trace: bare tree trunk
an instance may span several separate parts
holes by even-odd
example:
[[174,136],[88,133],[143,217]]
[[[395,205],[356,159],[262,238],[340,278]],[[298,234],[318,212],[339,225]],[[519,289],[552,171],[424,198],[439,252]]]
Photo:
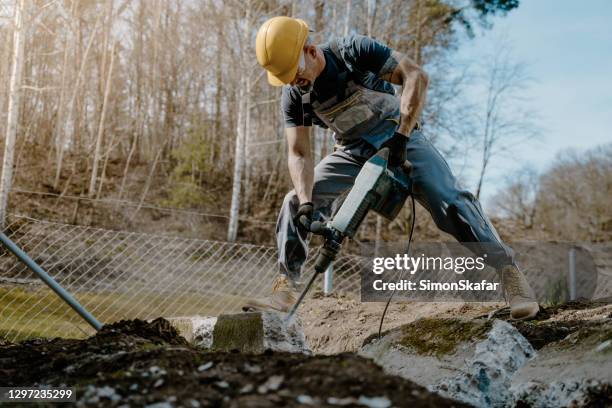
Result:
[[127,158],[123,174],[122,181],[120,187],[118,196],[118,200],[122,199],[123,194],[131,160],[137,147],[138,137],[138,133],[136,133],[131,147]]
[[[98,17],[91,34],[82,60],[79,69],[73,91],[66,110],[65,119],[62,114],[62,123],[59,122],[60,118],[58,118],[58,126],[56,129],[57,147],[56,162],[56,172],[54,182],[54,188],[58,188],[60,179],[66,142],[66,135],[68,132],[68,126],[74,113],[74,107],[80,86],[81,81],[87,61],[89,52],[94,40],[98,25],[99,17]],[[75,120],[73,124],[72,132],[77,133],[78,131]],[[76,42],[73,46],[77,47]],[[63,69],[67,69],[66,65]]]
[[101,152],[102,140],[104,132],[104,124],[110,90],[111,86],[114,61],[114,55],[115,43],[112,44],[111,50],[110,65],[106,81],[103,101],[95,147],[90,184],[88,192],[88,197],[93,198],[95,194],[95,190],[98,168]]
[[345,22],[344,31],[343,35],[346,36],[349,34],[351,17],[351,14],[352,0],[346,0],[346,11]]
[[252,189],[252,181],[251,176],[253,165],[252,160],[250,160],[253,156],[252,152],[253,150],[251,136],[251,112],[255,105],[251,101],[251,82],[250,77],[247,73],[246,84],[246,109],[244,131],[244,145],[245,155],[244,163],[245,181],[244,179],[245,189],[246,207],[245,211],[249,212],[249,201]]
[[376,0],[366,0],[367,2],[367,24],[366,22],[367,28],[366,26],[367,32],[367,36],[372,36],[372,34],[374,30],[374,25],[376,17],[377,9],[377,7]]
[[19,0],[15,12],[14,22],[12,67],[9,88],[9,93],[7,123],[5,146],[0,183],[0,226],[4,229],[7,212],[8,198],[11,188],[13,165],[15,143],[19,114],[21,90],[21,79],[22,75],[25,35],[25,26],[23,20],[23,15],[26,14],[26,8],[27,0]]
[[149,172],[141,198],[137,207],[134,212],[130,218],[130,221],[133,221],[140,210],[144,202],[150,188],[155,172],[157,165],[165,147],[163,144],[159,149],[156,155]]
[[64,46],[64,52],[61,85],[55,128],[56,154],[57,163],[56,166],[56,173],[53,185],[54,189],[58,189],[61,170],[61,163],[58,161],[63,154],[63,147],[59,146],[63,143],[63,139],[61,136],[62,129],[64,122],[66,87],[66,81],[68,66],[68,55],[69,47],[67,43]]
[[239,93],[240,94],[239,101],[237,125],[237,134],[234,157],[235,157],[233,175],[232,196],[230,210],[230,215],[227,239],[231,242],[236,240],[238,227],[238,223],[240,204],[241,181],[245,158],[244,139],[244,117],[246,114],[245,110],[248,109],[248,103],[245,94],[245,87],[241,87]]

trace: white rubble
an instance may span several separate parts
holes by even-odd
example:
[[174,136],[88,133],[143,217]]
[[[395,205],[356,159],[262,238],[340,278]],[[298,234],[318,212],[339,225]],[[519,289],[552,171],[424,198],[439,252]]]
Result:
[[406,331],[420,327],[408,325],[402,329],[389,332],[380,339],[374,340],[362,347],[360,354],[373,359],[388,372],[409,379],[445,396],[479,407],[550,406],[582,406],[587,403],[590,395],[610,393],[611,385],[612,360],[607,342],[612,331],[607,323],[592,327],[579,329],[562,340],[549,343],[536,352],[529,342],[513,325],[501,320],[493,320],[485,335],[478,338],[462,338],[452,352],[439,354],[421,352],[406,345],[405,339]]
[[[263,348],[275,351],[302,353],[310,354],[310,350],[307,344],[299,319],[292,319],[289,323],[285,319],[285,314],[274,312],[259,312],[263,323]],[[168,319],[180,332],[192,344],[206,348],[212,347],[214,329],[217,322],[217,317],[195,316],[190,317],[177,317]]]

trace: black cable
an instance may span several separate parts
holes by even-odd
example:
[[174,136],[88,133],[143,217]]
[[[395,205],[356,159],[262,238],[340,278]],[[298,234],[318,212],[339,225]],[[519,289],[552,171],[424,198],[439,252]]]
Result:
[[[415,224],[416,215],[415,208],[415,202],[414,197],[411,193],[411,203],[412,217],[410,230],[408,240],[408,244],[406,254],[409,255]],[[378,337],[380,340],[381,336],[382,328],[385,316],[391,301],[397,289],[394,289],[386,303],[385,307],[381,316],[378,333]],[[402,270],[400,277],[400,281],[402,281],[405,270]]]

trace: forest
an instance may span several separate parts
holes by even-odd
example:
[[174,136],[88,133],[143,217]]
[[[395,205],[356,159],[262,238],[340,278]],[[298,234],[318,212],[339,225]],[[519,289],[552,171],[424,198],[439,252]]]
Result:
[[[520,5],[517,0],[314,0],[306,1],[252,0],[241,1],[189,0],[7,0],[0,2],[0,135],[3,141],[2,182],[0,188],[0,219],[18,213],[36,218],[118,229],[181,234],[204,238],[271,243],[277,210],[291,183],[287,169],[285,136],[279,107],[280,89],[269,86],[254,56],[254,37],[260,24],[273,15],[299,16],[309,23],[315,44],[355,32],[370,36],[409,56],[425,68],[431,79],[422,121],[425,132],[450,161],[470,149],[479,152],[477,196],[487,180],[485,175],[508,143],[530,142],[533,118],[506,109],[506,101],[519,94],[526,79],[524,67],[501,50],[486,65],[481,77],[475,77],[471,66],[457,67],[451,58],[459,47],[477,33],[483,32]],[[566,153],[543,175],[522,168],[494,198],[497,217],[528,236],[533,229],[541,235],[597,241],[610,238],[611,148],[605,146],[586,155]],[[370,215],[359,236],[362,240],[394,238],[406,233],[411,215],[407,213],[390,224]],[[333,150],[333,134],[316,127],[311,145],[317,160]],[[476,106],[464,99],[464,88],[472,82],[481,80],[487,97]],[[427,216],[420,216],[417,237],[439,238]],[[562,182],[568,176],[588,179],[579,195],[567,189],[578,184]],[[584,224],[574,222],[586,208],[590,215]]]

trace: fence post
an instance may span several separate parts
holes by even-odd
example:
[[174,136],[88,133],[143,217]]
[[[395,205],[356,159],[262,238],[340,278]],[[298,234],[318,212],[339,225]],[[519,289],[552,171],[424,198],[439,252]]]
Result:
[[323,288],[325,297],[326,296],[328,296],[332,293],[333,289],[333,263],[331,263],[328,267],[324,273],[324,288]]
[[74,298],[60,285],[50,276],[10,239],[5,234],[0,231],[0,242],[22,262],[27,266],[48,286],[63,300],[93,327],[97,330],[102,329],[102,324],[92,315]]
[[575,301],[577,296],[576,291],[576,269],[575,248],[571,247],[569,251],[568,256],[568,270],[569,274],[568,279],[568,289],[570,301]]

